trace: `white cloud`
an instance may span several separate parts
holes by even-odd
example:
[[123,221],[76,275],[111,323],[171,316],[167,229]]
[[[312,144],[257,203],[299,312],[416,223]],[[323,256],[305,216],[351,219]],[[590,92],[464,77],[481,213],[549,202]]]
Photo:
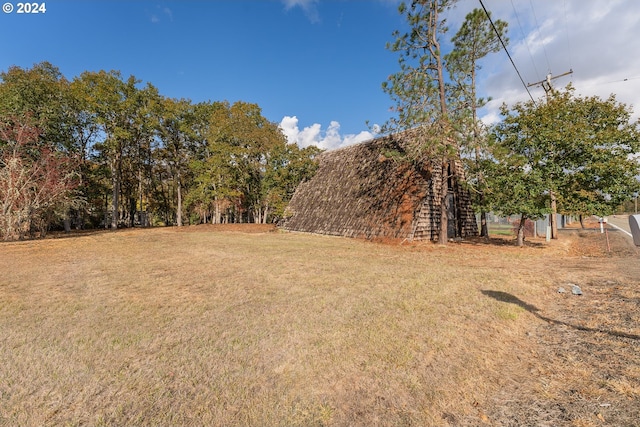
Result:
[[[637,0],[566,0],[561,2],[554,0],[513,0],[509,2],[498,0],[485,0],[485,5],[492,13],[492,18],[507,21],[509,25],[509,51],[526,85],[545,79],[547,73],[557,76],[572,69],[574,74],[553,80],[554,88],[562,88],[571,82],[579,96],[598,96],[605,100],[614,92],[618,101],[632,106],[634,119],[640,117],[640,56],[634,54],[640,50],[640,38],[631,36],[637,33],[640,26],[640,10],[637,6]],[[482,112],[486,123],[493,122],[498,118],[500,105],[505,101],[508,105],[531,99],[503,50],[484,59],[479,84],[482,96],[489,96],[494,99]],[[461,0],[448,21],[450,30],[453,35],[468,12],[477,7],[477,0]],[[542,87],[535,86],[528,89],[536,101],[545,97]]]
[[170,21],[173,21],[173,13],[171,9],[167,7],[166,7],[164,8],[163,9],[163,13],[168,17]]
[[298,118],[295,116],[285,116],[281,121],[279,126],[290,144],[296,144],[302,148],[314,145],[323,149],[335,149],[358,143],[372,139],[376,136],[378,126],[373,127],[373,132],[367,131],[362,131],[357,134],[352,134],[340,135],[340,123],[336,121],[332,121],[324,132],[318,123],[305,127],[301,131],[298,126]]
[[300,7],[303,11],[305,15],[311,23],[318,23],[320,20],[320,16],[317,7],[318,0],[282,0],[285,6],[285,10],[289,10],[295,7]]
[[163,15],[168,18],[172,23],[173,19],[173,13],[171,9],[167,7],[162,8],[158,5],[156,8],[156,13],[151,13],[150,17],[150,21],[155,24],[161,23],[162,19],[162,15]]

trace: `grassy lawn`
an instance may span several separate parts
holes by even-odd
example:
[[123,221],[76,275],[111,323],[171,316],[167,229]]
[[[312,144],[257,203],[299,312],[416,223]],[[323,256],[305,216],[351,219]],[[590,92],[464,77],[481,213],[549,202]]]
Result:
[[491,235],[506,236],[510,236],[514,235],[514,224],[507,224],[489,223],[488,225],[489,231]]
[[[528,338],[532,324],[545,323],[529,306],[546,307],[555,296],[558,282],[570,278],[567,269],[544,275],[544,267],[563,257],[580,260],[565,243],[524,247],[464,243],[442,247],[428,243],[405,245],[378,244],[358,240],[279,232],[227,232],[205,227],[191,227],[181,231],[176,228],[120,231],[56,239],[0,244],[0,425],[163,425],[276,426],[349,425],[366,426],[491,424],[492,399],[525,369],[523,360],[538,344]],[[527,302],[518,305],[503,295]]]

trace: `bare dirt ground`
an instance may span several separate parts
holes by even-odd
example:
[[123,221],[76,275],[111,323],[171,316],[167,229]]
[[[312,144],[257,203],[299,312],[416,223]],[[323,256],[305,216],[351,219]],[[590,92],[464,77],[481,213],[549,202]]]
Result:
[[[597,224],[590,223],[590,230],[564,230],[557,245],[565,246],[567,256],[550,265],[539,266],[540,275],[550,274],[557,290],[549,293],[543,302],[532,304],[512,294],[495,292],[491,296],[506,303],[520,306],[535,317],[518,347],[512,350],[518,354],[515,364],[507,369],[509,373],[504,386],[487,404],[487,425],[508,427],[541,426],[640,426],[640,288],[640,257],[628,238],[620,231],[608,231],[611,252],[607,249],[606,236],[595,230]],[[572,293],[572,283],[579,286],[584,294],[578,296]],[[468,420],[467,425],[477,425],[476,420]],[[564,287],[565,293],[557,292]]]

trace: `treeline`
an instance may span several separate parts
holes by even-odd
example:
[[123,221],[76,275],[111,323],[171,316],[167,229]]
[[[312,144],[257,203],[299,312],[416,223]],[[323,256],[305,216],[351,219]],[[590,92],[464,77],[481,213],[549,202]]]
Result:
[[201,223],[246,222],[264,223],[277,221],[298,184],[313,175],[316,167],[313,157],[321,151],[315,147],[303,148],[288,143],[277,125],[263,117],[259,106],[251,103],[206,102],[194,103],[189,100],[163,97],[152,84],[143,85],[133,76],[125,78],[117,71],[86,72],[68,81],[53,64],[44,62],[27,69],[12,67],[0,75],[0,237],[6,240],[41,234],[56,226],[69,228],[126,227],[137,225],[177,225]]

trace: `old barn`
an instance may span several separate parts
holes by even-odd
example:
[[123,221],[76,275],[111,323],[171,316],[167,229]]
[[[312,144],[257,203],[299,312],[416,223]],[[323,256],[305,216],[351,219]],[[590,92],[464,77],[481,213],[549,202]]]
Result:
[[[391,135],[348,147],[322,153],[318,158],[319,166],[317,173],[311,180],[300,184],[288,206],[281,227],[287,230],[373,239],[378,238],[399,238],[413,240],[437,240],[440,222],[440,196],[441,170],[435,162],[427,161],[419,165],[408,161],[403,156],[406,146],[405,138],[397,135]],[[465,178],[459,161],[450,168],[448,203],[449,207],[448,234],[450,238],[474,236],[478,231],[468,192],[458,183]]]

